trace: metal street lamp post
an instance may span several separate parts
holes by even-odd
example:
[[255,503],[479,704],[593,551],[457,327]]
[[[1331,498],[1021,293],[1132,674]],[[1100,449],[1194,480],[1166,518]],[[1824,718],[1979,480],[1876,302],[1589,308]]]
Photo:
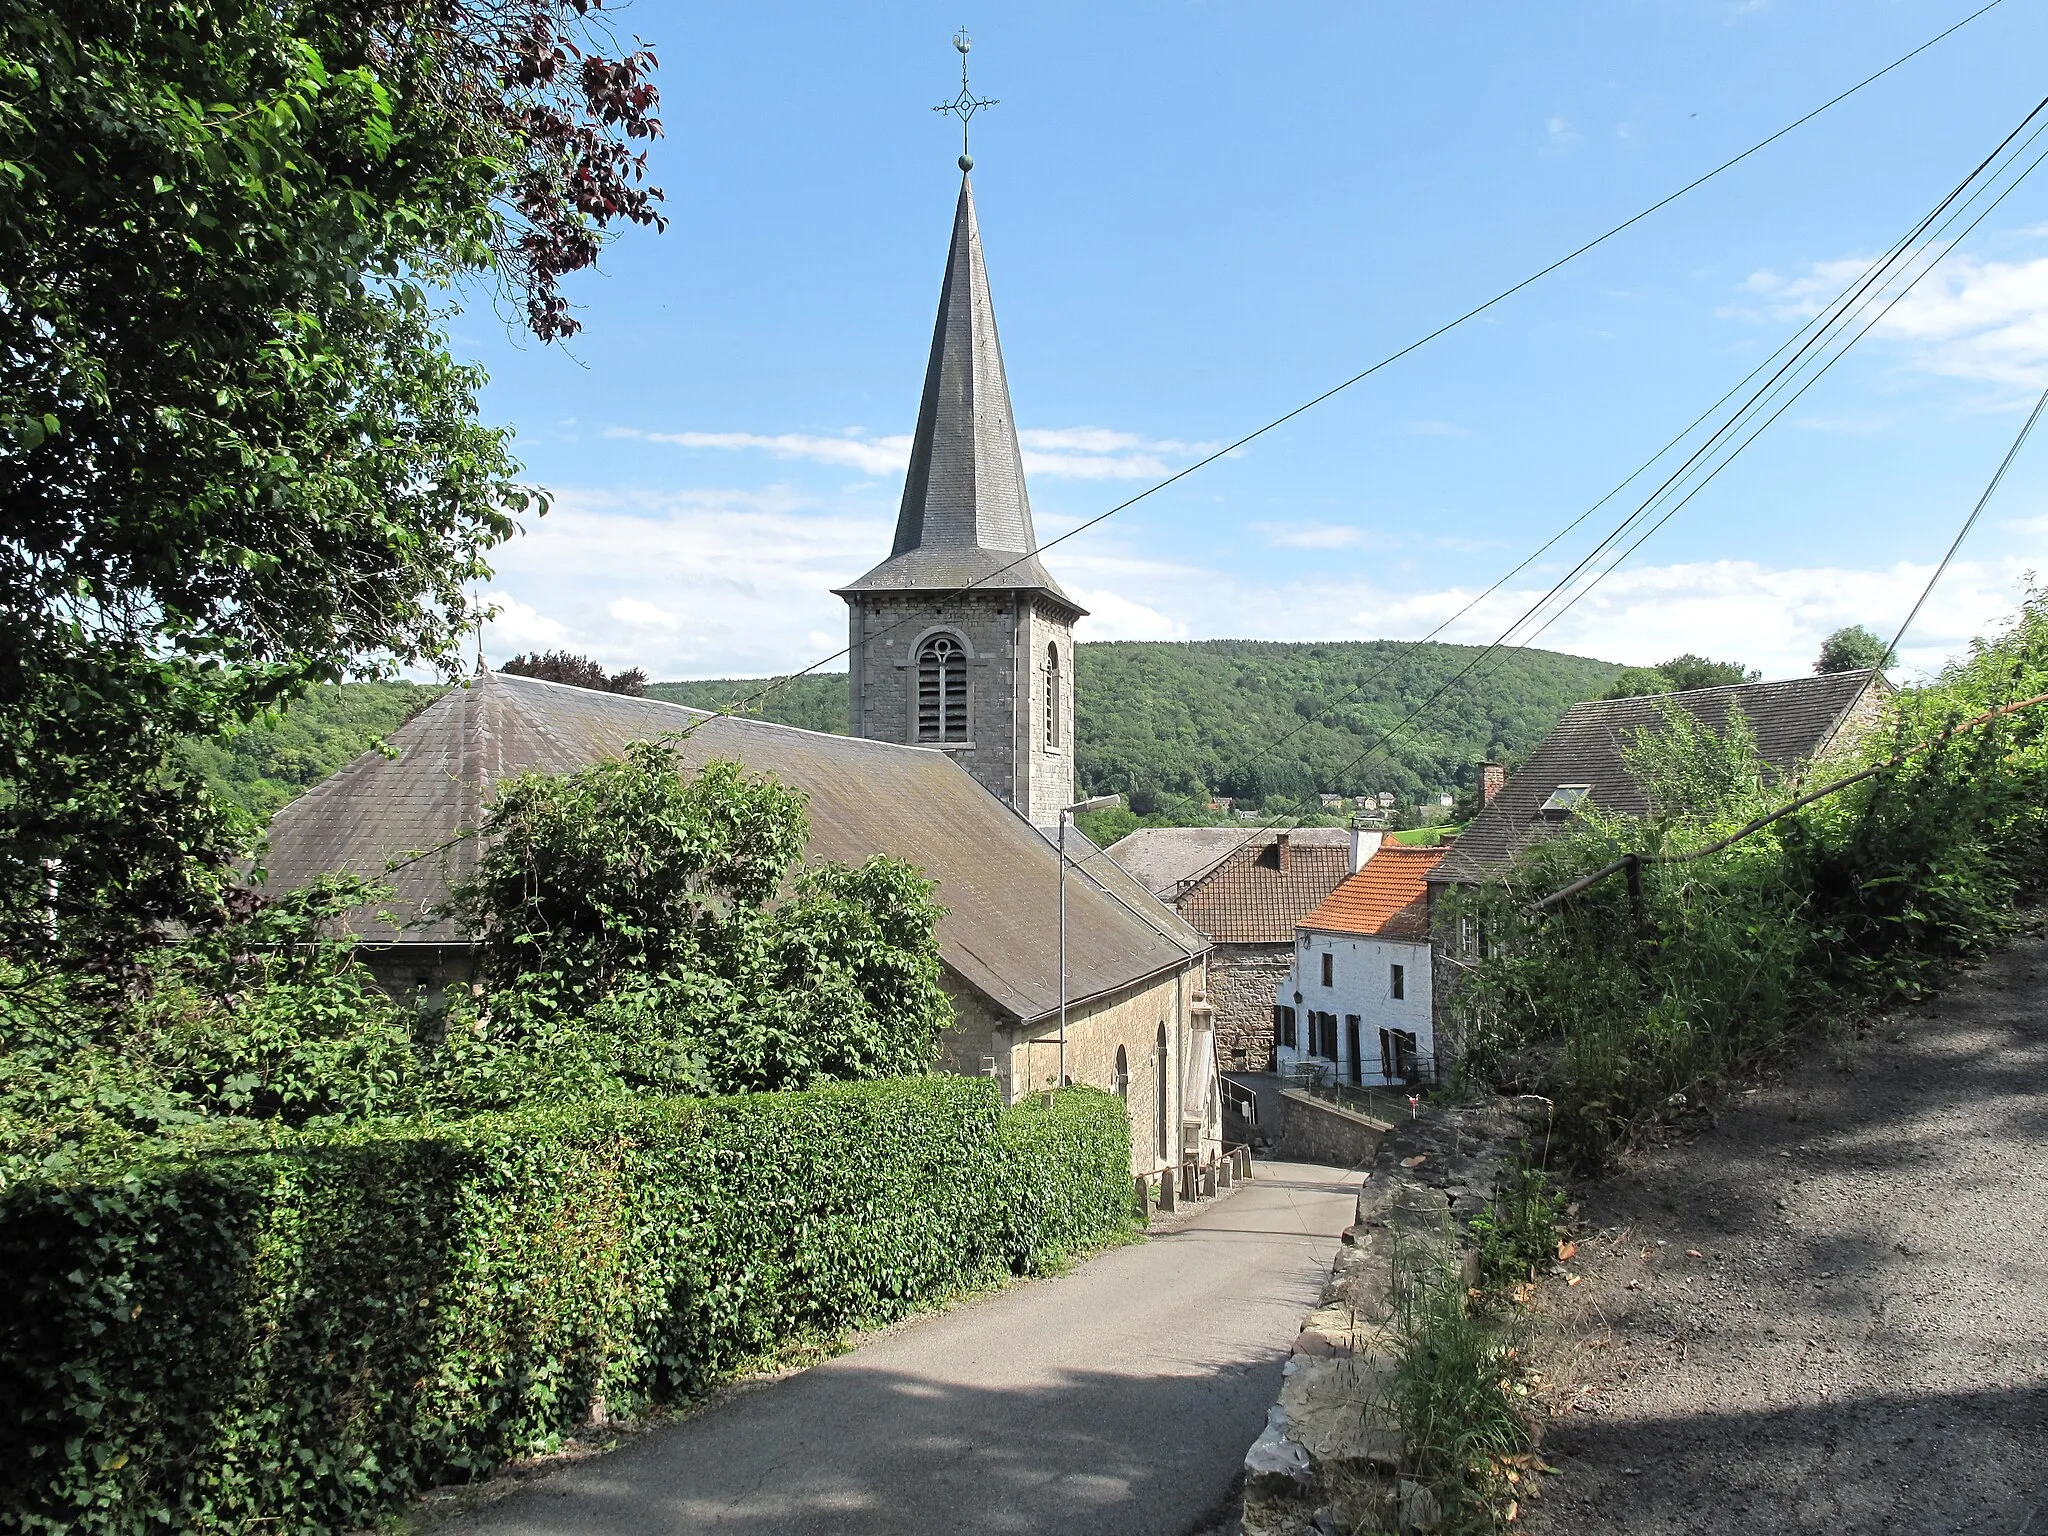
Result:
[[1055,1089],[1066,1086],[1067,1001],[1068,985],[1067,954],[1067,872],[1066,831],[1069,817],[1077,813],[1120,806],[1123,798],[1119,793],[1090,798],[1061,808],[1058,814],[1057,844],[1059,865],[1059,1010],[1058,1067]]

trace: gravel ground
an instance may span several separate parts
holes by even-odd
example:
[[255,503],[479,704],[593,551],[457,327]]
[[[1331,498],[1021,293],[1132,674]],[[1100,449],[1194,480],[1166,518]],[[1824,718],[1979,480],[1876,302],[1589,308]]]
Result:
[[1868,1533],[1979,1532],[2000,1536],[2048,1536],[2048,940],[2036,934],[1960,980],[1936,1002],[1903,1011],[1811,1054],[1578,1193],[1583,1236],[1566,1278],[1543,1281],[1536,1307],[1544,1321],[1532,1348],[1552,1398],[1542,1451],[1564,1473],[1524,1508],[1524,1528],[1543,1536],[1696,1532]]

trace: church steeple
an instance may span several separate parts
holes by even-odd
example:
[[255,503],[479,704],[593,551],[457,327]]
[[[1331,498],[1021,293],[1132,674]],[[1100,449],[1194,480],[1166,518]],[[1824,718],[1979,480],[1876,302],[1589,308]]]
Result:
[[963,172],[936,322],[890,559],[841,591],[923,589],[1042,590],[1070,602],[1036,558],[1036,539],[982,249],[970,177]]
[[983,548],[1021,553],[1035,548],[1030,510],[982,250],[970,178],[963,173],[936,323],[892,555],[923,547]]
[[1073,624],[1084,613],[1041,565],[970,185],[964,162],[946,269],[891,554],[885,561],[838,592],[849,604],[850,714],[853,734],[944,750],[1033,822],[1047,827],[1073,798]]

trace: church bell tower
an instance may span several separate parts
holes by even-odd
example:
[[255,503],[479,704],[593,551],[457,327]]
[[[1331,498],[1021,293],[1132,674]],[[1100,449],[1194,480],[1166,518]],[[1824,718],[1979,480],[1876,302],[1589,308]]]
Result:
[[1074,796],[1073,624],[1083,613],[1040,563],[979,234],[965,155],[939,309],[890,558],[839,592],[849,606],[851,722],[854,735],[941,749],[1037,825],[1049,828]]

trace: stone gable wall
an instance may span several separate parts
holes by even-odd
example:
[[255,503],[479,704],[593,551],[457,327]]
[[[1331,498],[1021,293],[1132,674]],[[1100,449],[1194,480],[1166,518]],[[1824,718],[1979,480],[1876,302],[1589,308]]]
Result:
[[1210,952],[1210,1000],[1215,1010],[1220,1065],[1226,1070],[1272,1071],[1275,1049],[1272,1013],[1278,988],[1292,967],[1292,945],[1284,944],[1216,944]]

